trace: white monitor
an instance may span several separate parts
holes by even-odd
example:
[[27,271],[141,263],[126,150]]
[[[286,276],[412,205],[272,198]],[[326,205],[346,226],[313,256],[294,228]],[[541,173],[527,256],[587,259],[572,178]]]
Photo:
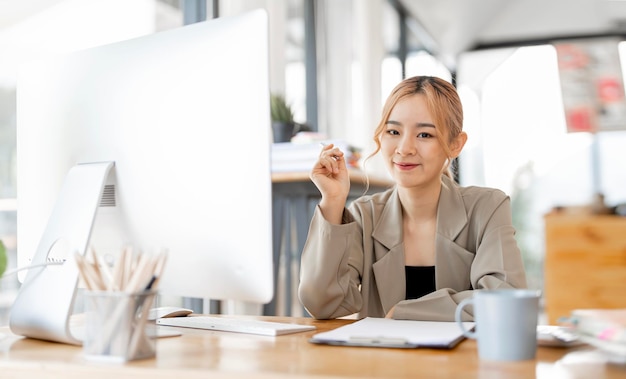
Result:
[[[56,217],[69,219],[69,234],[92,234],[89,243],[101,254],[116,254],[129,245],[147,252],[165,248],[168,252],[167,265],[159,287],[161,293],[189,297],[268,303],[273,295],[270,150],[271,134],[269,107],[268,22],[266,11],[258,10],[243,15],[213,20],[28,64],[20,71],[17,90],[18,268],[37,263],[36,251],[44,249],[47,259],[68,259],[63,254],[85,247],[73,242],[73,236],[50,237],[49,247],[39,245],[46,227],[55,229],[61,222],[50,218],[56,203]],[[45,279],[45,292],[36,296],[42,304],[33,312],[39,312],[48,307],[66,307],[70,297],[54,300],[55,292],[68,292],[59,282],[76,272],[63,273],[63,266],[76,264],[70,260],[63,265],[28,270],[28,276],[21,275],[22,289],[29,286],[29,276],[40,277],[58,270],[57,277]],[[69,208],[90,208],[81,203],[82,188],[101,187],[98,175],[105,177],[107,199],[98,206],[93,229]],[[58,198],[69,171],[79,163],[110,162],[112,167],[98,173],[84,185],[77,183],[63,202]]]

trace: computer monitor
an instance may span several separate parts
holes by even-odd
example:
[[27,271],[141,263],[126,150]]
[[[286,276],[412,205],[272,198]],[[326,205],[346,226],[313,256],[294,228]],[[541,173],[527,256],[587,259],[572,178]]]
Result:
[[[68,259],[64,264],[31,269],[19,278],[23,283],[11,313],[11,328],[20,334],[63,342],[76,342],[61,323],[71,309],[78,275],[71,253],[92,246],[100,254],[118,254],[126,245],[148,253],[167,248],[168,260],[159,287],[160,293],[190,297],[269,303],[273,296],[270,148],[271,142],[269,99],[268,16],[263,9],[244,14],[203,22],[130,40],[29,63],[19,73],[17,91],[18,268],[49,260]],[[91,223],[90,207],[95,209],[95,223]],[[67,174],[72,171],[76,174],[72,180]]]

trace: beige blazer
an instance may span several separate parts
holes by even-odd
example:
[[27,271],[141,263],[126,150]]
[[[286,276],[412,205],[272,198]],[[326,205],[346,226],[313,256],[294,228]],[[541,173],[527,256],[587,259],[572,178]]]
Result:
[[[395,188],[376,194],[362,197],[354,201],[344,213],[344,225],[334,225],[326,222],[318,206],[311,221],[308,237],[302,253],[299,290],[300,301],[312,316],[319,319],[329,319],[355,314],[359,317],[384,317],[395,306],[393,317],[397,319],[452,321],[457,304],[463,299],[472,295],[472,289],[526,288],[526,278],[520,251],[516,243],[509,197],[500,190],[480,187],[460,187],[448,177],[443,177],[437,217],[435,271],[436,291],[416,300],[405,300],[405,265],[401,205]],[[471,307],[465,307],[464,320],[473,320]]]

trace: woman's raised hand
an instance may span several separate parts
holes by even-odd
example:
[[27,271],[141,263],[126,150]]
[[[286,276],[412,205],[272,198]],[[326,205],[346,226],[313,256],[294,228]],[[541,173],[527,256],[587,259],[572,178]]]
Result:
[[343,152],[332,144],[329,144],[324,146],[317,161],[314,166],[310,174],[310,178],[320,191],[322,196],[322,200],[320,206],[327,220],[331,222],[337,221],[337,215],[341,223],[341,216],[349,193],[350,185],[349,174]]

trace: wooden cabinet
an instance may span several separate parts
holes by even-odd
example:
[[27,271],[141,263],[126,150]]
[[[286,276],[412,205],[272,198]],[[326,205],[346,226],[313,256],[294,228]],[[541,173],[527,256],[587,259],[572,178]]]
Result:
[[573,309],[582,308],[626,308],[626,218],[612,215],[571,215],[563,213],[555,213],[545,216],[546,244],[544,275],[545,275],[544,289],[545,309],[549,323],[555,324],[560,317],[568,317]]

